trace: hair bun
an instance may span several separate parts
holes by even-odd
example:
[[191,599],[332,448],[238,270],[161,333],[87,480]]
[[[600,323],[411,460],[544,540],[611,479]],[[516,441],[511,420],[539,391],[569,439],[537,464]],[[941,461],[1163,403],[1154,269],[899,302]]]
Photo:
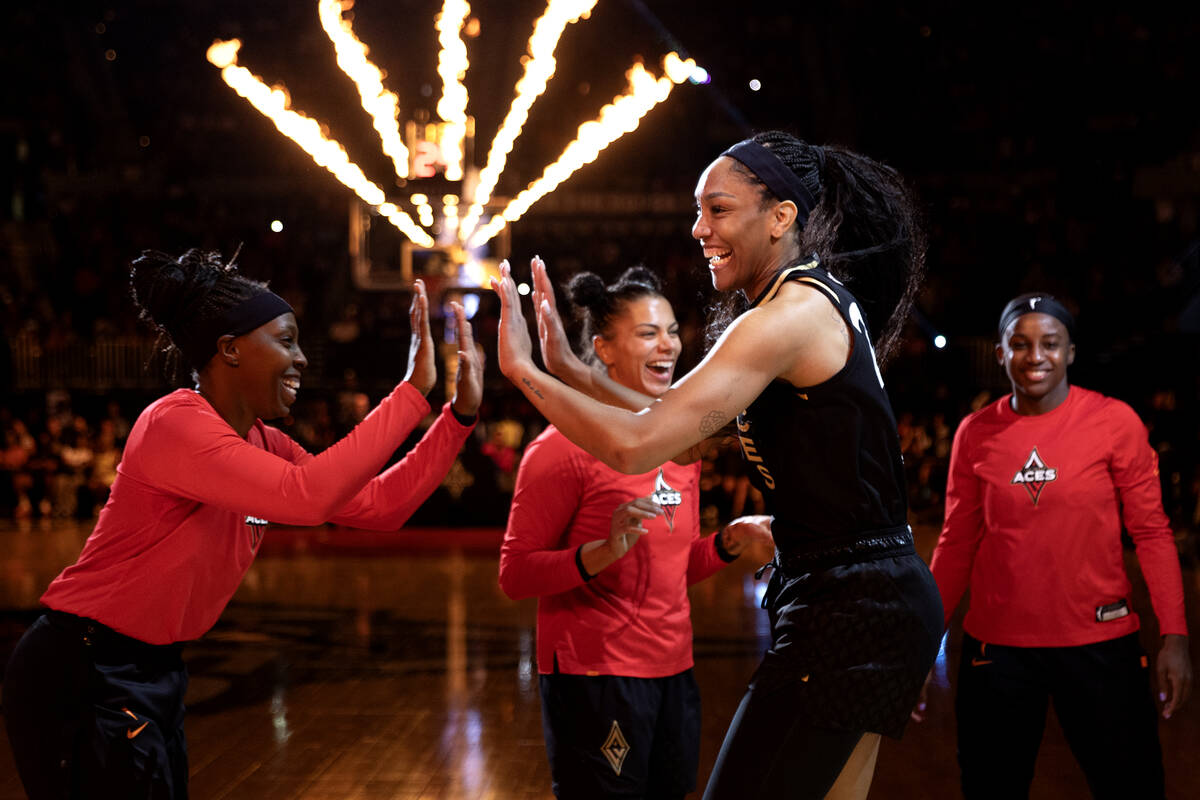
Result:
[[210,263],[216,254],[204,254],[196,250],[190,250],[178,258],[156,251],[146,250],[132,263],[130,275],[134,302],[140,309],[142,318],[172,334],[180,329],[180,324],[188,309],[206,294],[223,274],[220,268]]
[[661,278],[654,272],[643,265],[637,265],[627,269],[619,278],[617,282],[611,287],[612,291],[619,291],[633,285],[645,287],[655,293],[662,294]]
[[580,272],[572,277],[567,287],[567,294],[572,303],[578,307],[590,310],[603,309],[609,304],[608,290],[600,277],[593,272]]

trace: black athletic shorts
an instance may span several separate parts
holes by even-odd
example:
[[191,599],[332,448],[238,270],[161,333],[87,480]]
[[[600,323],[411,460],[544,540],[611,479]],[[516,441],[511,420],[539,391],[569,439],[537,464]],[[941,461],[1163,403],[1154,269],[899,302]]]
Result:
[[790,687],[794,711],[816,728],[847,732],[876,732],[899,739],[938,650],[943,630],[943,611],[937,587],[924,561],[912,550],[911,535],[904,536],[904,547],[881,548],[879,553],[856,556],[857,562],[829,565],[779,557],[764,599],[771,625],[772,643],[750,683],[760,695],[784,686]]
[[700,698],[692,669],[664,678],[543,674],[540,678],[544,732],[555,797],[567,800],[631,797],[646,798],[681,798],[695,788],[698,765],[700,726]]

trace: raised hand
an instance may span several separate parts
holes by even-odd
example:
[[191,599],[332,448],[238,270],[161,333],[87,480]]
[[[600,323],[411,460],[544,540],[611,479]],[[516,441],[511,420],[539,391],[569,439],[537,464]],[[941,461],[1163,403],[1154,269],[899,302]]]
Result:
[[589,368],[572,352],[556,303],[555,293],[544,261],[536,256],[531,262],[533,278],[533,296],[540,348],[547,371],[575,385],[571,378]]
[[424,282],[418,278],[414,285],[414,294],[409,313],[411,332],[410,347],[407,372],[404,379],[424,395],[428,395],[436,381],[436,367],[433,341],[430,325],[428,299]]
[[526,370],[533,368],[532,355],[532,344],[520,305],[520,299],[507,259],[500,264],[501,278],[492,280],[492,289],[498,293],[501,304],[501,315],[499,324],[497,354],[499,366],[503,374],[514,382],[518,382]]
[[451,306],[456,319],[456,327],[458,347],[458,368],[456,378],[456,389],[452,407],[460,415],[471,417],[477,414],[482,397],[484,358],[482,351],[474,342],[472,328],[462,305],[452,301]]

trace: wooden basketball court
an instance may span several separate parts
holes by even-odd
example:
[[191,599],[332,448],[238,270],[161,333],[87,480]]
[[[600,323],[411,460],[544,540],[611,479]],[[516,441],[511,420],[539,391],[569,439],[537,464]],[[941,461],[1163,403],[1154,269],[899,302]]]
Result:
[[[499,529],[420,529],[390,535],[322,528],[272,530],[243,585],[214,630],[185,651],[191,674],[188,724],[192,800],[253,799],[347,800],[351,798],[532,800],[551,797],[541,726],[535,650],[535,601],[510,602],[497,587]],[[734,710],[767,639],[765,615],[758,607],[762,586],[749,565],[736,564],[691,591],[697,675],[703,697],[702,787]],[[960,628],[955,625],[935,671],[939,679],[926,723],[911,725],[902,741],[883,740],[871,798],[943,798],[959,796],[951,697],[945,676],[954,674]],[[90,528],[70,521],[0,527],[0,664],[36,614],[37,596],[55,574],[74,559]],[[1200,771],[1193,765],[1200,736],[1200,700],[1160,726],[1170,798],[1200,797]],[[1032,798],[1062,800],[1089,797],[1083,778],[1052,719],[1040,755]],[[23,798],[6,740],[0,743],[0,800]],[[1137,586],[1134,600],[1144,619],[1144,643],[1157,639],[1143,586]],[[1190,620],[1197,625],[1196,569],[1184,568]],[[919,530],[918,547],[927,558],[937,531]]]

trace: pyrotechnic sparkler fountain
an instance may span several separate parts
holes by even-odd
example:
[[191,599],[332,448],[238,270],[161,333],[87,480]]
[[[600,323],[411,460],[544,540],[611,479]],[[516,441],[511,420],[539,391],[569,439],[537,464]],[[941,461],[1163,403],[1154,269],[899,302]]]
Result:
[[[466,162],[475,123],[467,113],[469,94],[463,81],[469,65],[463,31],[472,21],[466,0],[445,0],[434,22],[440,46],[438,69],[444,89],[435,109],[442,122],[426,123],[410,119],[404,127],[408,137],[401,137],[399,97],[384,86],[384,72],[369,59],[367,49],[344,14],[352,0],[318,0],[318,15],[334,47],[339,67],[353,80],[398,179],[404,179],[412,214],[366,176],[320,122],[293,108],[285,87],[271,87],[238,62],[239,40],[217,41],[208,49],[207,60],[220,69],[223,80],[366,204],[370,212],[384,218],[418,249],[442,248],[461,283],[483,285],[488,271],[478,254],[488,242],[617,139],[637,128],[644,115],[668,97],[676,84],[705,75],[702,68],[673,52],[663,57],[663,76],[655,77],[641,62],[627,70],[628,89],[602,108],[596,118],[579,126],[577,138],[524,189],[486,220],[496,186],[536,99],[543,94],[555,71],[554,53],[566,26],[587,19],[598,0],[548,0],[544,13],[535,22],[512,103],[490,146],[482,170]],[[434,198],[413,189],[439,173],[457,189]],[[371,220],[352,215],[351,251]],[[400,288],[411,279],[411,268],[390,288]],[[434,218],[434,204],[440,205],[440,218]]]

